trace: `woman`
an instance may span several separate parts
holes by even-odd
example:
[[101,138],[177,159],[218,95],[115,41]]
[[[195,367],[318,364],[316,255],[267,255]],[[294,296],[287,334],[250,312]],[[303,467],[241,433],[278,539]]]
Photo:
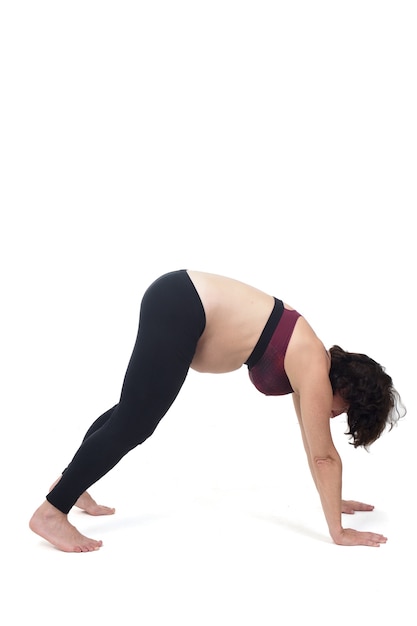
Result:
[[352,501],[343,501],[341,496],[342,464],[332,440],[329,419],[346,412],[348,416],[349,433],[355,446],[368,446],[399,419],[399,397],[384,369],[366,355],[348,353],[336,346],[327,351],[304,317],[272,296],[246,284],[226,277],[194,271],[181,270],[163,275],[150,286],[143,297],[137,338],[124,381],[119,403],[93,423],[73,459],[30,520],[30,529],[60,549],[69,552],[84,552],[100,549],[102,542],[83,536],[66,518],[74,504],[93,515],[112,514],[114,509],[97,505],[86,490],[116,465],[125,454],[150,436],[175,399],[191,367],[199,372],[221,373],[236,370],[246,363],[252,383],[265,395],[280,395],[292,393],[310,469],[319,494],[331,537],[336,544],[378,546],[387,540],[382,534],[342,528],[341,513],[352,513],[356,510],[373,510],[372,506]]

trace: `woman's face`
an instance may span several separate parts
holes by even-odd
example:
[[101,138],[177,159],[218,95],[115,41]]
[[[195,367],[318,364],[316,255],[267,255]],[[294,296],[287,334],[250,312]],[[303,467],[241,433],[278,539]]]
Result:
[[334,394],[333,399],[331,415],[330,417],[333,418],[338,416],[344,413],[346,413],[349,407],[347,403],[338,392]]

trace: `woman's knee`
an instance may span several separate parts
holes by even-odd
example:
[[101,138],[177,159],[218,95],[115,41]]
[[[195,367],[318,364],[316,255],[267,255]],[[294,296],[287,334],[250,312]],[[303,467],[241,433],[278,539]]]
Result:
[[149,438],[154,432],[159,423],[161,418],[153,418],[135,417],[131,414],[126,418],[123,414],[123,409],[119,407],[112,416],[109,425],[109,433],[114,439],[114,444],[128,451],[141,444]]

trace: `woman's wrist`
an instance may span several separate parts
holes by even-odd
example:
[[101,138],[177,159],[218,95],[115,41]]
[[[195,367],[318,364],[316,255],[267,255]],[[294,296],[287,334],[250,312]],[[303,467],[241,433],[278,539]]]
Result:
[[337,525],[339,526],[333,528],[329,528],[329,532],[331,537],[336,544],[340,539],[344,531],[343,527],[341,525]]

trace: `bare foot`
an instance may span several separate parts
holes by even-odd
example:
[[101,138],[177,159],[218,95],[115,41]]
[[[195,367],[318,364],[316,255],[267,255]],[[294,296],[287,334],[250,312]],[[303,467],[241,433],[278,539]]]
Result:
[[90,515],[94,516],[107,515],[111,515],[115,513],[115,508],[111,508],[103,505],[98,505],[88,492],[84,492],[78,499],[74,505],[81,509]]
[[88,552],[98,550],[102,545],[102,541],[97,541],[84,536],[69,522],[66,515],[57,509],[46,500],[35,512],[29,523],[30,529],[57,548],[65,552]]
[[[75,504],[75,506],[81,509],[90,515],[95,516],[107,515],[111,515],[115,513],[115,508],[111,508],[103,505],[98,505],[88,492],[84,492],[78,499]],[[50,488],[50,492],[61,478],[60,476],[52,485]]]

